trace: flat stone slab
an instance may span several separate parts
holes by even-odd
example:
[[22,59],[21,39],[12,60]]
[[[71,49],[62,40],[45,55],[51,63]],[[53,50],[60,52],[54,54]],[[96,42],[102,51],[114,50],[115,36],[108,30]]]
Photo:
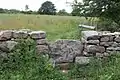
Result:
[[85,43],[95,45],[99,44],[100,41],[98,40],[90,40]]
[[45,39],[46,37],[46,32],[44,31],[31,31],[33,32],[29,33],[30,37],[34,39]]
[[110,51],[120,51],[120,47],[109,47],[105,50]]
[[81,55],[83,50],[83,46],[81,42],[82,41],[74,40],[58,40],[56,41],[50,45],[50,46],[52,53],[50,54],[58,54],[62,56],[63,55],[64,57],[64,54],[73,54],[74,56],[79,55]]
[[82,65],[88,64],[90,61],[90,57],[76,57],[75,62],[76,63]]
[[81,33],[83,38],[87,40],[98,40],[99,36],[98,35],[100,34],[96,31],[82,31]]
[[101,46],[93,45],[88,45],[87,48],[87,52],[94,53],[98,53],[96,52],[101,53],[105,52],[105,47]]
[[17,39],[15,38],[20,39],[24,39],[28,38],[28,33],[29,32],[25,31],[19,30],[21,31],[13,31],[13,38],[14,38]]
[[113,42],[100,42],[100,46],[103,46],[108,47],[113,45],[115,43]]

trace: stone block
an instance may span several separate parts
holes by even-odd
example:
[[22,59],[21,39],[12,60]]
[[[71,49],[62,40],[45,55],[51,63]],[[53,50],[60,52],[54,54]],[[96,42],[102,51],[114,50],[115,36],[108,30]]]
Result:
[[48,44],[48,41],[45,39],[39,39],[37,40],[36,41],[37,45],[41,45]]
[[116,37],[115,40],[116,42],[120,43],[120,37]]
[[28,38],[28,34],[27,31],[13,31],[13,38],[17,39],[15,38],[20,39],[24,39]]
[[4,42],[0,42],[0,50],[4,51],[5,52],[10,52],[17,44],[17,42],[13,41],[2,41]]
[[59,58],[55,59],[55,63],[72,63],[74,58],[72,57],[74,56],[63,56],[61,57],[57,57]]
[[96,52],[101,53],[105,52],[105,47],[101,46],[93,45],[88,45],[87,48],[87,52],[94,53],[98,53]]
[[45,39],[46,37],[46,32],[44,31],[31,31],[33,32],[29,33],[30,37],[34,39]]
[[109,47],[105,50],[110,51],[120,51],[120,47]]
[[102,36],[100,40],[100,41],[105,42],[111,41],[110,40],[110,36]]
[[50,48],[52,53],[50,54],[55,54],[53,55],[58,54],[62,56],[65,54],[69,54],[74,56],[81,55],[83,50],[83,45],[80,41],[76,40],[58,40],[56,41],[50,45]]
[[97,35],[100,34],[96,31],[82,31],[81,33],[83,38],[87,40],[98,40],[99,36]]
[[90,40],[86,42],[88,44],[95,45],[99,44],[99,40]]
[[0,31],[0,41],[4,41],[9,40],[12,38],[12,31],[10,30],[3,30],[5,31]]
[[101,53],[96,53],[96,57],[103,57],[105,55]]
[[90,61],[90,57],[76,57],[75,59],[75,63],[82,65],[88,64]]
[[48,54],[49,53],[49,49],[47,45],[37,45],[36,48],[37,48],[37,52],[40,53],[44,53]]
[[112,45],[113,45],[114,42],[100,42],[100,46],[103,46],[108,47]]

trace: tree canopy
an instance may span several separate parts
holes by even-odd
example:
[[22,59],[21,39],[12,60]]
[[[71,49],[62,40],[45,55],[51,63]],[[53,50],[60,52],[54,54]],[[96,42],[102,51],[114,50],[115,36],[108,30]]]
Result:
[[[72,6],[79,6],[82,8],[81,12],[82,10],[82,14],[85,14],[83,15],[89,17],[90,16],[99,17],[103,17],[107,19],[111,20],[118,24],[120,27],[120,0],[83,0],[82,7],[80,3],[80,5],[77,4],[79,3],[77,3]],[[80,10],[81,9],[77,10],[80,11]]]
[[48,1],[47,1],[45,2],[44,2],[40,8],[39,7],[38,13],[43,14],[51,15],[55,15],[56,14],[56,10],[54,4],[52,2]]

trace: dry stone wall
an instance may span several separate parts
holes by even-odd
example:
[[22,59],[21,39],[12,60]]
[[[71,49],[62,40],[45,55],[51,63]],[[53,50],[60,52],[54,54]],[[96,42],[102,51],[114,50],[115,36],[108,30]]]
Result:
[[111,33],[109,32],[104,32],[90,31],[82,31],[82,36],[83,34],[82,41],[83,45],[84,43],[84,48],[83,55],[86,56],[93,56],[102,57],[107,56],[113,53],[120,52],[120,33],[118,32]]
[[65,39],[61,40],[58,40],[52,43],[47,41],[46,38],[46,32],[44,31],[32,31],[28,29],[23,29],[19,30],[4,30],[0,31],[0,56],[4,57],[16,46],[18,42],[15,40],[20,39],[25,39],[29,38],[34,40],[35,41],[37,45],[36,46],[38,53],[44,53],[48,54],[48,52],[51,59],[54,64],[59,66],[63,69],[68,69],[70,63],[88,64],[90,60],[90,58],[94,56],[99,57],[104,57],[108,56],[112,53],[116,52],[120,52],[120,34],[119,32],[111,33],[107,31],[102,32],[92,31],[82,31],[82,36],[81,41],[79,40],[69,40]]
[[18,43],[17,40],[20,39],[25,39],[29,38],[35,40],[37,44],[37,46],[36,46],[39,53],[42,52],[48,52],[49,51],[46,39],[46,32],[42,31],[32,31],[28,29],[22,29],[20,30],[4,30],[0,31],[0,55],[1,57],[5,57],[17,44]]

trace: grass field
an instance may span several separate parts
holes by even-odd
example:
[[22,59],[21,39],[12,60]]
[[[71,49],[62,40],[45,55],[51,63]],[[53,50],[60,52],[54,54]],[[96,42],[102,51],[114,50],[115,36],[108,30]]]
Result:
[[20,29],[25,28],[35,30],[43,30],[47,32],[47,36],[48,40],[64,39],[79,39],[78,36],[79,38],[78,33],[79,35],[78,30],[78,26],[81,22],[82,24],[84,23],[88,23],[85,18],[68,16],[52,16],[48,15],[50,16],[46,15],[31,15],[15,14],[0,14],[0,29]]

